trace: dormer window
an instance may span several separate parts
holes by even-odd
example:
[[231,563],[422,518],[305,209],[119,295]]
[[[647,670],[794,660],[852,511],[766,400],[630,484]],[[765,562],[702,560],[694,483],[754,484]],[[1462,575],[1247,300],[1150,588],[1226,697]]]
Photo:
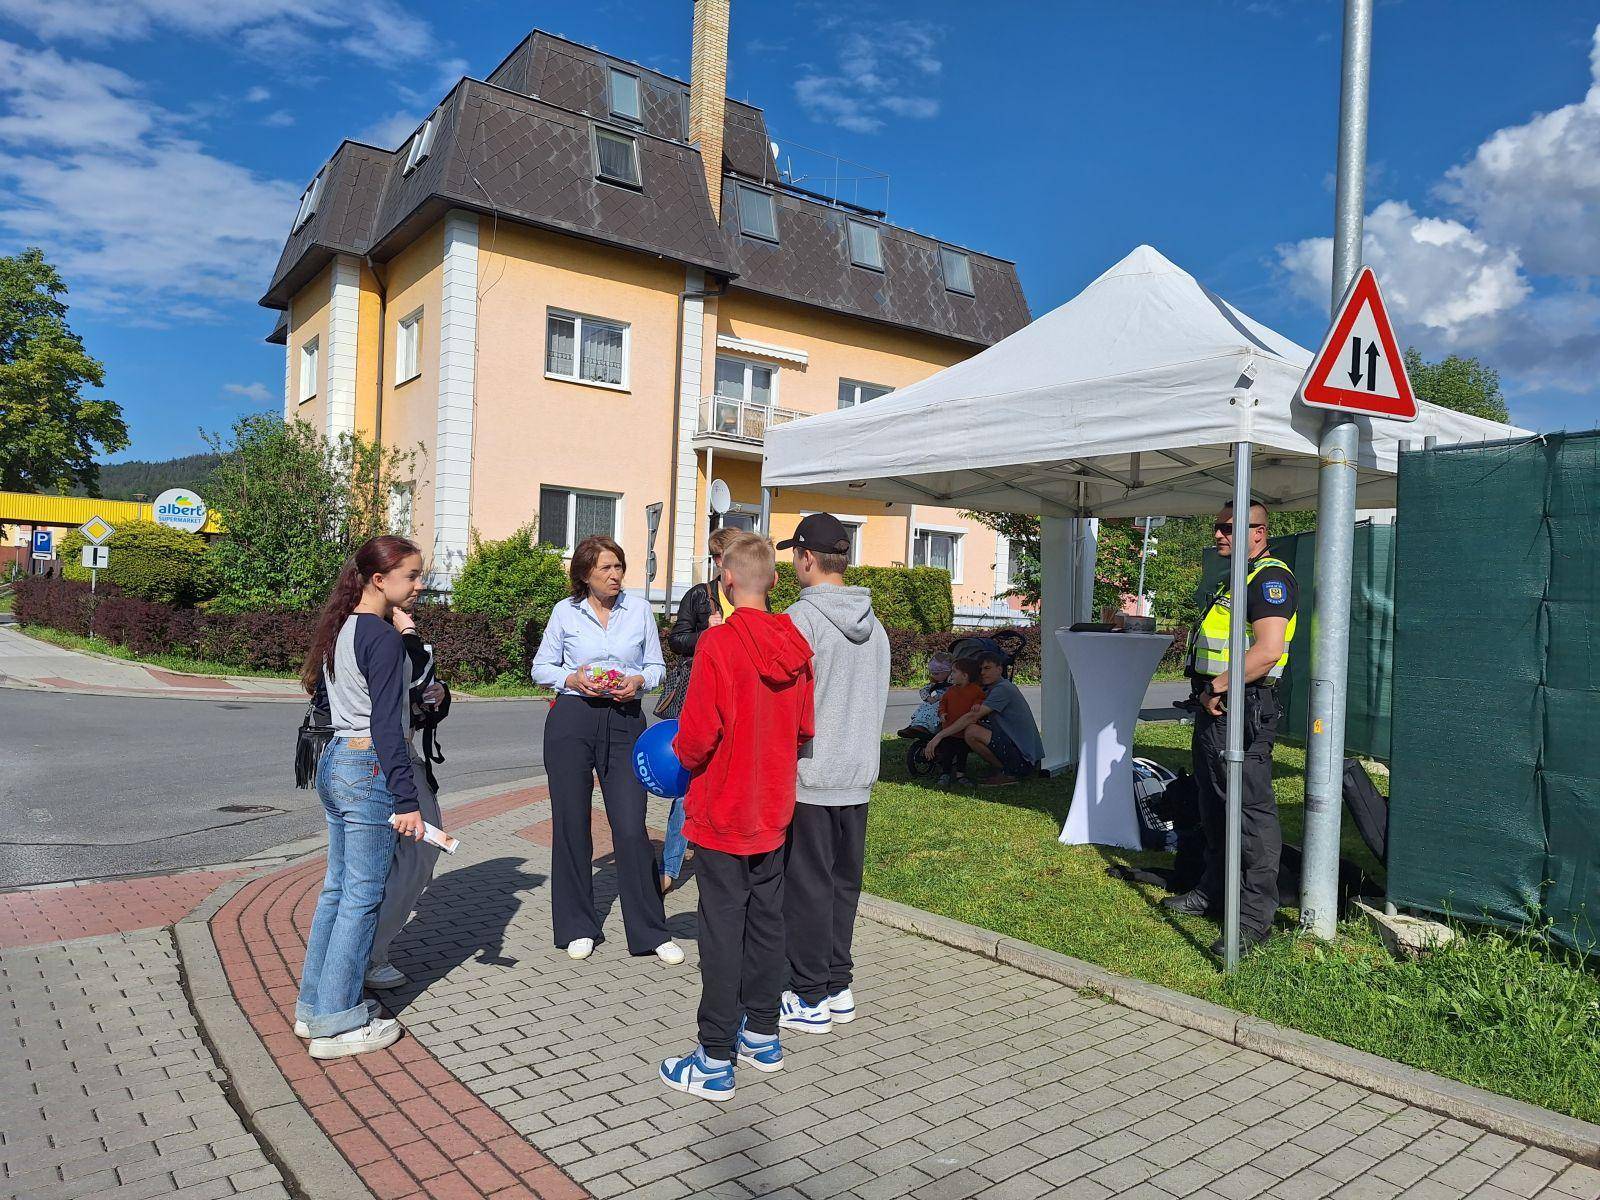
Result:
[[595,127],[596,176],[600,180],[633,188],[641,187],[637,142],[634,137],[606,129]]
[[847,222],[851,264],[856,266],[877,271],[883,271],[883,264],[878,226],[849,218]]
[[430,155],[436,120],[430,117],[413,136],[409,143],[402,175],[408,176]]
[[775,203],[772,193],[740,183],[737,189],[737,200],[740,229],[744,234],[775,243],[779,240],[775,216]]
[[315,213],[319,200],[326,168],[315,175],[315,177],[302,195],[293,227],[292,233],[298,232]]
[[940,249],[943,278],[947,290],[969,296],[974,295],[968,254],[943,246]]
[[640,84],[639,77],[612,67],[609,71],[609,108],[612,115],[634,122],[641,121]]

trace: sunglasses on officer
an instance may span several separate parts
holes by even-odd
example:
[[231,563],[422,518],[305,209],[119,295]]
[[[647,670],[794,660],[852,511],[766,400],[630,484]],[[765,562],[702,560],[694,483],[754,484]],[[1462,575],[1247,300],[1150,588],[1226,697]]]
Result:
[[[1220,533],[1226,536],[1232,536],[1234,529],[1234,523],[1230,521],[1219,521],[1214,522],[1214,528],[1215,532]],[[1251,522],[1248,527],[1252,529],[1262,529],[1266,528],[1265,523],[1257,523]]]

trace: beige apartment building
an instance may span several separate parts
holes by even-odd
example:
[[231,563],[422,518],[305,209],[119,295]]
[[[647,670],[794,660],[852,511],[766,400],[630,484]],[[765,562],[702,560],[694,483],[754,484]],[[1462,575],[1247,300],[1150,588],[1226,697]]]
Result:
[[[348,431],[424,452],[416,483],[391,497],[398,523],[430,551],[433,586],[448,590],[475,533],[494,539],[534,521],[542,539],[568,549],[593,532],[615,535],[630,558],[629,588],[644,591],[648,549],[655,549],[654,601],[677,595],[704,576],[712,480],[726,483],[733,505],[720,521],[782,537],[824,500],[798,492],[761,493],[759,460],[771,425],[874,399],[974,354],[1030,319],[1014,264],[893,225],[882,214],[798,187],[779,170],[761,110],[726,97],[729,0],[694,0],[692,78],[688,83],[536,30],[484,80],[462,79],[397,150],[345,141],[310,181],[263,304],[282,313],[269,340],[285,346],[284,412],[335,435]],[[855,531],[854,561],[867,565],[927,564],[949,568],[963,620],[1006,616],[1010,550],[995,534],[950,509],[826,501]],[[660,511],[653,542],[648,511]]]

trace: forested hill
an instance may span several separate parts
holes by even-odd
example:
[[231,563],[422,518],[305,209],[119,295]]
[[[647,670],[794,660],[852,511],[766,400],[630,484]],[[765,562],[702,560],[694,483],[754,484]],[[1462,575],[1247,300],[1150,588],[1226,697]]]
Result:
[[217,454],[197,454],[161,461],[130,461],[101,465],[99,471],[101,496],[108,499],[129,500],[139,493],[150,500],[169,488],[195,489],[204,498],[211,475],[220,460]]

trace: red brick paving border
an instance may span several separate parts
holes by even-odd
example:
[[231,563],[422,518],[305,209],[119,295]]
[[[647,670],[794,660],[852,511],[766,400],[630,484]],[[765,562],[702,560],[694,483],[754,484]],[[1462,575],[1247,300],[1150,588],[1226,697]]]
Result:
[[[295,865],[247,885],[212,918],[212,934],[235,997],[298,1098],[379,1200],[443,1200],[458,1197],[492,1197],[496,1200],[577,1200],[589,1194],[517,1134],[505,1120],[448,1072],[417,1040],[406,1036],[389,1049],[325,1064],[310,1058],[292,1029],[297,977],[324,868],[321,858]],[[446,810],[450,830],[546,799],[544,789],[525,789]]]
[[194,871],[100,883],[39,887],[0,894],[0,949],[30,947],[86,937],[130,932],[170,925],[187,915],[222,883],[248,873],[242,870]]

